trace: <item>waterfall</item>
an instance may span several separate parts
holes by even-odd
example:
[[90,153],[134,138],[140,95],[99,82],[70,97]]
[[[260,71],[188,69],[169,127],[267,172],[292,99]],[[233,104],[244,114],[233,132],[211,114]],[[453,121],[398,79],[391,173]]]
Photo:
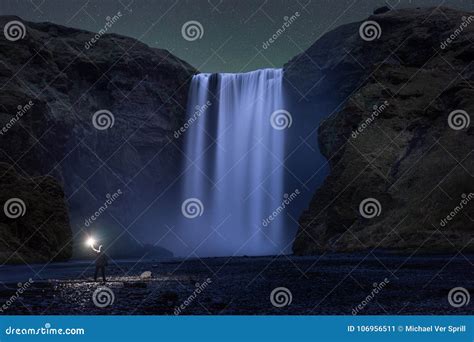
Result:
[[[285,110],[282,88],[282,69],[265,69],[241,74],[198,74],[193,77],[190,88],[184,136],[184,179],[182,189],[182,210],[183,218],[175,231],[182,243],[181,255],[202,256],[257,255],[281,254],[290,251],[289,241],[285,239],[284,212],[279,209],[287,195],[283,192],[284,155],[286,127],[291,124],[291,116]],[[276,212],[271,221],[263,221]]]

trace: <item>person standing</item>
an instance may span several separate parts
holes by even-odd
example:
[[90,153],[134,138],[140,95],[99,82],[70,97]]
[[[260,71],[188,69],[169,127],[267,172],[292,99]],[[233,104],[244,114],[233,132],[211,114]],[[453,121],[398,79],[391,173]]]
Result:
[[104,284],[106,281],[105,269],[108,264],[108,260],[107,255],[103,252],[101,250],[102,244],[97,251],[96,249],[97,255],[95,262],[95,268],[94,281],[97,281],[97,277],[99,272],[101,273],[103,280]]

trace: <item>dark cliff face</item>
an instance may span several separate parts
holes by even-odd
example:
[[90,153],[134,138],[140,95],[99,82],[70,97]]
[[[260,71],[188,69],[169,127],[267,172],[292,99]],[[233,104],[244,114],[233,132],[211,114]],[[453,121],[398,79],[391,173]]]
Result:
[[[20,20],[26,27],[25,38],[13,42],[0,36],[0,125],[9,128],[1,134],[0,160],[14,166],[24,176],[49,175],[59,180],[63,186],[70,209],[71,224],[76,233],[86,228],[93,230],[95,226],[109,222],[107,240],[116,242],[117,250],[123,252],[118,240],[137,243],[125,230],[135,231],[141,227],[130,226],[151,201],[164,191],[179,171],[180,140],[173,138],[173,132],[179,128],[184,119],[187,99],[188,83],[195,72],[194,68],[164,50],[151,48],[134,39],[112,34],[101,35],[95,43],[90,44],[93,33],[52,24],[26,22],[17,17],[0,17],[0,27],[13,20]],[[101,217],[86,227],[86,220],[95,214],[106,201],[120,190],[120,195]]]
[[54,178],[47,176],[42,176],[30,178],[23,178],[8,164],[0,163],[0,184],[1,188],[0,195],[0,201],[2,208],[0,215],[0,261],[4,263],[45,262],[66,260],[72,256],[72,232],[69,225],[68,209],[64,200],[64,193],[60,184]]
[[[372,16],[366,20],[374,20],[381,28],[380,38],[370,41],[363,40],[359,33],[360,22],[344,26],[327,34],[301,55],[296,57],[285,66],[286,77],[310,101],[317,101],[320,96],[337,94],[341,107],[326,119],[319,127],[319,145],[330,166],[330,173],[299,220],[300,226],[293,247],[295,254],[308,254],[329,251],[347,251],[376,248],[409,251],[446,251],[473,250],[474,226],[474,182],[473,127],[469,122],[474,112],[474,20],[473,13],[460,12],[445,8],[429,8],[392,11]],[[375,206],[361,206],[367,198]]]

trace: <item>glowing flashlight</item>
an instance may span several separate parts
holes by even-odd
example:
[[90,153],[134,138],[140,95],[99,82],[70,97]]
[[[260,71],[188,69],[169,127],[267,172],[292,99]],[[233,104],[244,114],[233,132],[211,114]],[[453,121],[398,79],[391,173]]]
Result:
[[92,248],[93,248],[96,242],[96,240],[94,238],[90,237],[89,237],[86,242],[86,245]]
[[89,237],[86,241],[86,245],[96,252],[99,253],[101,252],[102,246],[101,244],[97,250],[95,247],[95,246],[97,242],[93,237]]

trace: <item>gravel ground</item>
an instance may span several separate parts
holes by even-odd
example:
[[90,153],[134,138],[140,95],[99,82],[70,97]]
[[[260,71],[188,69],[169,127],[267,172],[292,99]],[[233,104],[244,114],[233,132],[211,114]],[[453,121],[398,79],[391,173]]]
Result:
[[[93,265],[89,262],[74,262],[57,264],[26,266],[0,266],[0,276],[4,282],[0,289],[1,314],[87,314],[204,315],[261,314],[280,315],[323,314],[350,315],[358,305],[357,314],[365,315],[374,314],[472,314],[472,303],[456,308],[448,303],[448,293],[454,287],[464,287],[471,293],[474,289],[472,274],[474,256],[421,256],[413,257],[382,254],[358,255],[335,254],[315,257],[246,257],[156,261],[114,261],[108,268],[107,284],[92,281]],[[110,292],[95,297],[99,305],[110,304],[105,307],[99,307],[93,303],[94,291],[104,286],[108,287]],[[139,275],[145,271],[152,271],[151,279],[141,279]],[[277,290],[272,303],[271,294],[273,290],[282,287],[289,289],[285,293]],[[16,297],[20,288],[25,290]],[[27,283],[31,276],[33,283]]]

